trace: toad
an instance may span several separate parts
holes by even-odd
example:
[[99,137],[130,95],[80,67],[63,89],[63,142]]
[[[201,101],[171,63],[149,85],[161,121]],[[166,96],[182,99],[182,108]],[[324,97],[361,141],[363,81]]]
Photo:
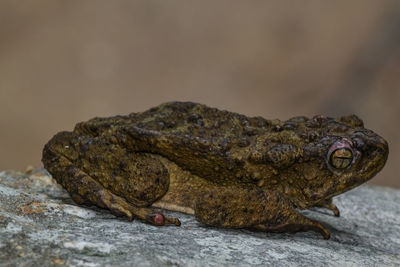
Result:
[[243,228],[271,232],[294,232],[311,230],[319,233],[327,240],[331,235],[321,223],[310,219],[297,211],[319,206],[332,211],[334,215],[339,216],[339,210],[332,202],[332,198],[369,180],[382,169],[388,156],[388,142],[372,131],[364,128],[362,120],[354,115],[332,118],[318,115],[311,118],[300,116],[285,120],[268,120],[261,117],[251,117],[190,102],[170,102],[150,109],[144,112],[105,118],[96,118],[77,124],[72,132],[63,131],[57,134],[45,145],[42,159],[44,166],[69,193],[76,203],[93,205],[108,209],[117,216],[124,216],[131,220],[135,218],[154,225],[180,225],[179,219],[163,215],[159,209],[176,211],[194,215],[199,222],[205,225],[229,228]]

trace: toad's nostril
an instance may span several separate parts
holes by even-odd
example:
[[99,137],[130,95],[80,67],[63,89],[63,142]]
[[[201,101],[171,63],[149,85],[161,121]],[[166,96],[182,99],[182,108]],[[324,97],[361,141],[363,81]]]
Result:
[[353,138],[352,140],[356,148],[360,150],[364,150],[363,149],[365,146],[365,142],[359,137],[355,137],[357,138]]
[[374,146],[377,147],[380,152],[381,153],[385,155],[387,158],[388,152],[389,154],[389,149],[388,142],[384,139],[381,137],[379,137],[378,140],[379,141],[375,143]]

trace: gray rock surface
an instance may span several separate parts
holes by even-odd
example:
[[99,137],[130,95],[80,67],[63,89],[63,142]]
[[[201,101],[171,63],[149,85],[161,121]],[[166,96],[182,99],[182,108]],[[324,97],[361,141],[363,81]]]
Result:
[[76,206],[63,189],[42,169],[33,169],[26,173],[11,171],[0,172],[0,266],[70,265],[75,266],[213,266],[262,265],[285,266],[400,266],[400,190],[371,186],[363,186],[333,199],[341,211],[341,217],[337,218],[321,210],[304,211],[306,215],[321,222],[329,228],[332,236],[330,240],[324,240],[318,235],[312,232],[292,234],[278,234],[225,229],[218,229],[202,226],[189,215],[168,213],[181,218],[182,227],[157,227],[144,224],[138,221],[130,222],[124,219],[115,217],[106,210]]

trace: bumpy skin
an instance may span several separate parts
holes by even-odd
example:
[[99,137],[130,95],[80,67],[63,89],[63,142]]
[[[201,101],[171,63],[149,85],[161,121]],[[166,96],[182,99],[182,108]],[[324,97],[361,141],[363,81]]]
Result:
[[388,144],[383,138],[363,127],[363,122],[355,115],[341,117],[336,119],[318,116],[312,118],[296,117],[285,121],[264,119],[260,117],[250,117],[189,102],[173,102],[160,105],[145,112],[107,118],[97,118],[77,124],[73,132],[60,132],[47,143],[43,151],[43,162],[45,167],[62,186],[66,188],[76,202],[82,204],[91,204],[110,209],[115,215],[126,216],[130,219],[137,218],[155,225],[180,224],[179,220],[154,211],[154,207],[179,211],[195,215],[197,220],[206,225],[233,228],[247,228],[264,231],[280,232],[289,231],[293,232],[312,230],[321,233],[324,238],[329,238],[329,232],[319,223],[311,220],[298,213],[296,209],[307,209],[311,207],[322,207],[332,210],[337,217],[340,212],[332,202],[332,197],[349,190],[367,181],[383,168],[388,155]]

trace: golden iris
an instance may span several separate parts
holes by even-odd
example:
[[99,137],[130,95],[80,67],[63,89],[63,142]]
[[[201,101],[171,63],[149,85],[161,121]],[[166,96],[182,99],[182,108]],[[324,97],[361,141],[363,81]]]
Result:
[[353,155],[351,150],[346,148],[342,148],[335,150],[331,155],[330,160],[331,164],[334,168],[341,169],[347,168],[352,162],[353,160]]

